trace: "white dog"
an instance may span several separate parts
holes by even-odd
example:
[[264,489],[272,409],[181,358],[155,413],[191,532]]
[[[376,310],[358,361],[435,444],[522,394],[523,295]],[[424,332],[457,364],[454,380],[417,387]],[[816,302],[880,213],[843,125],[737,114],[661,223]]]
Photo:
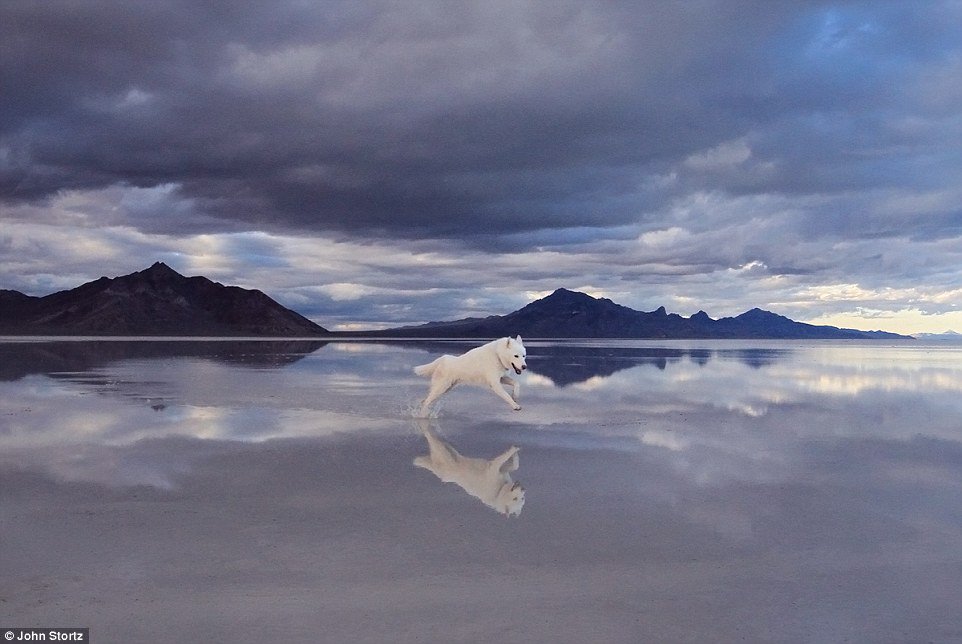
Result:
[[520,515],[525,502],[525,491],[520,482],[514,482],[509,474],[519,468],[519,447],[513,446],[497,457],[489,460],[462,456],[448,443],[441,438],[428,425],[426,421],[420,420],[419,426],[428,443],[430,455],[420,456],[414,459],[414,465],[429,470],[443,482],[457,484],[467,493],[506,517]]
[[[505,337],[472,349],[459,356],[444,355],[427,364],[414,367],[414,374],[421,376],[431,376],[431,382],[429,391],[420,408],[420,416],[426,416],[429,407],[435,400],[458,384],[465,383],[489,388],[516,410],[522,409],[517,401],[520,393],[520,383],[504,374],[513,369],[518,376],[526,369],[526,352],[520,335],[514,338]],[[511,396],[506,392],[502,384],[512,387]]]

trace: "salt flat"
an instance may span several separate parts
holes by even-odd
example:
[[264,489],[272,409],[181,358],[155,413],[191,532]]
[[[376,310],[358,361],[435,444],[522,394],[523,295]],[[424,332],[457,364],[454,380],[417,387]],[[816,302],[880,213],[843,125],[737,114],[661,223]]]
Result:
[[522,378],[522,412],[513,412],[488,392],[463,387],[446,395],[430,428],[460,455],[491,459],[513,445],[520,446],[520,467],[511,475],[527,489],[521,516],[505,518],[460,488],[412,464],[429,446],[411,415],[427,388],[410,368],[441,352],[457,353],[473,345],[460,343],[35,341],[0,343],[0,619],[3,626],[89,626],[92,641],[314,641],[695,642],[958,641],[962,633],[962,348],[915,343],[671,342],[527,342],[529,373]]

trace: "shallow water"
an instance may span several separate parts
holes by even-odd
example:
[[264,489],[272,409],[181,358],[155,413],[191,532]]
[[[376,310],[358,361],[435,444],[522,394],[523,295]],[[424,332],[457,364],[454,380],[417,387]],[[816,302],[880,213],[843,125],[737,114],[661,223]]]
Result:
[[[428,385],[410,370],[443,352],[460,353],[472,344],[432,343],[173,341],[7,342],[0,343],[0,617],[3,626],[89,626],[92,641],[256,641],[793,642],[962,641],[962,347],[913,343],[673,342],[527,342],[529,371],[523,376],[520,413],[482,389],[458,388],[445,396],[426,428],[410,418]],[[507,519],[469,490],[412,463],[430,452],[425,430],[463,459],[490,459],[519,446],[519,468],[508,474],[526,488],[521,515]]]

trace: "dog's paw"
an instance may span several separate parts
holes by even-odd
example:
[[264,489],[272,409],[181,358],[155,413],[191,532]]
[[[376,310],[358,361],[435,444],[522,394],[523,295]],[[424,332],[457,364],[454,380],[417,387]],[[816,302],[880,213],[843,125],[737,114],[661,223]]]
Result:
[[511,408],[515,411],[519,411],[523,408],[520,405],[516,404]]
[[429,407],[422,407],[412,413],[412,417],[417,420],[422,420],[429,419],[437,417],[437,412],[433,410]]

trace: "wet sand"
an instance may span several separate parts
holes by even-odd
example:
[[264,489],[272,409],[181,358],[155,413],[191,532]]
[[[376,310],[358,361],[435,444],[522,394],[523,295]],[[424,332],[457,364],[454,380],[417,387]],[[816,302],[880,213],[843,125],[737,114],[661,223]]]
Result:
[[956,355],[879,356],[879,351],[825,354],[827,347],[750,349],[614,347],[599,362],[537,343],[529,348],[529,373],[517,414],[488,392],[460,388],[448,395],[432,428],[463,456],[491,459],[513,444],[520,447],[520,467],[511,474],[527,488],[521,516],[507,519],[458,487],[412,464],[429,446],[406,412],[427,387],[408,370],[434,349],[384,345],[283,349],[290,360],[263,360],[237,349],[229,360],[211,354],[117,358],[75,369],[59,361],[0,382],[0,622],[9,626],[84,626],[94,642],[213,641],[783,642],[962,641],[962,453]]

